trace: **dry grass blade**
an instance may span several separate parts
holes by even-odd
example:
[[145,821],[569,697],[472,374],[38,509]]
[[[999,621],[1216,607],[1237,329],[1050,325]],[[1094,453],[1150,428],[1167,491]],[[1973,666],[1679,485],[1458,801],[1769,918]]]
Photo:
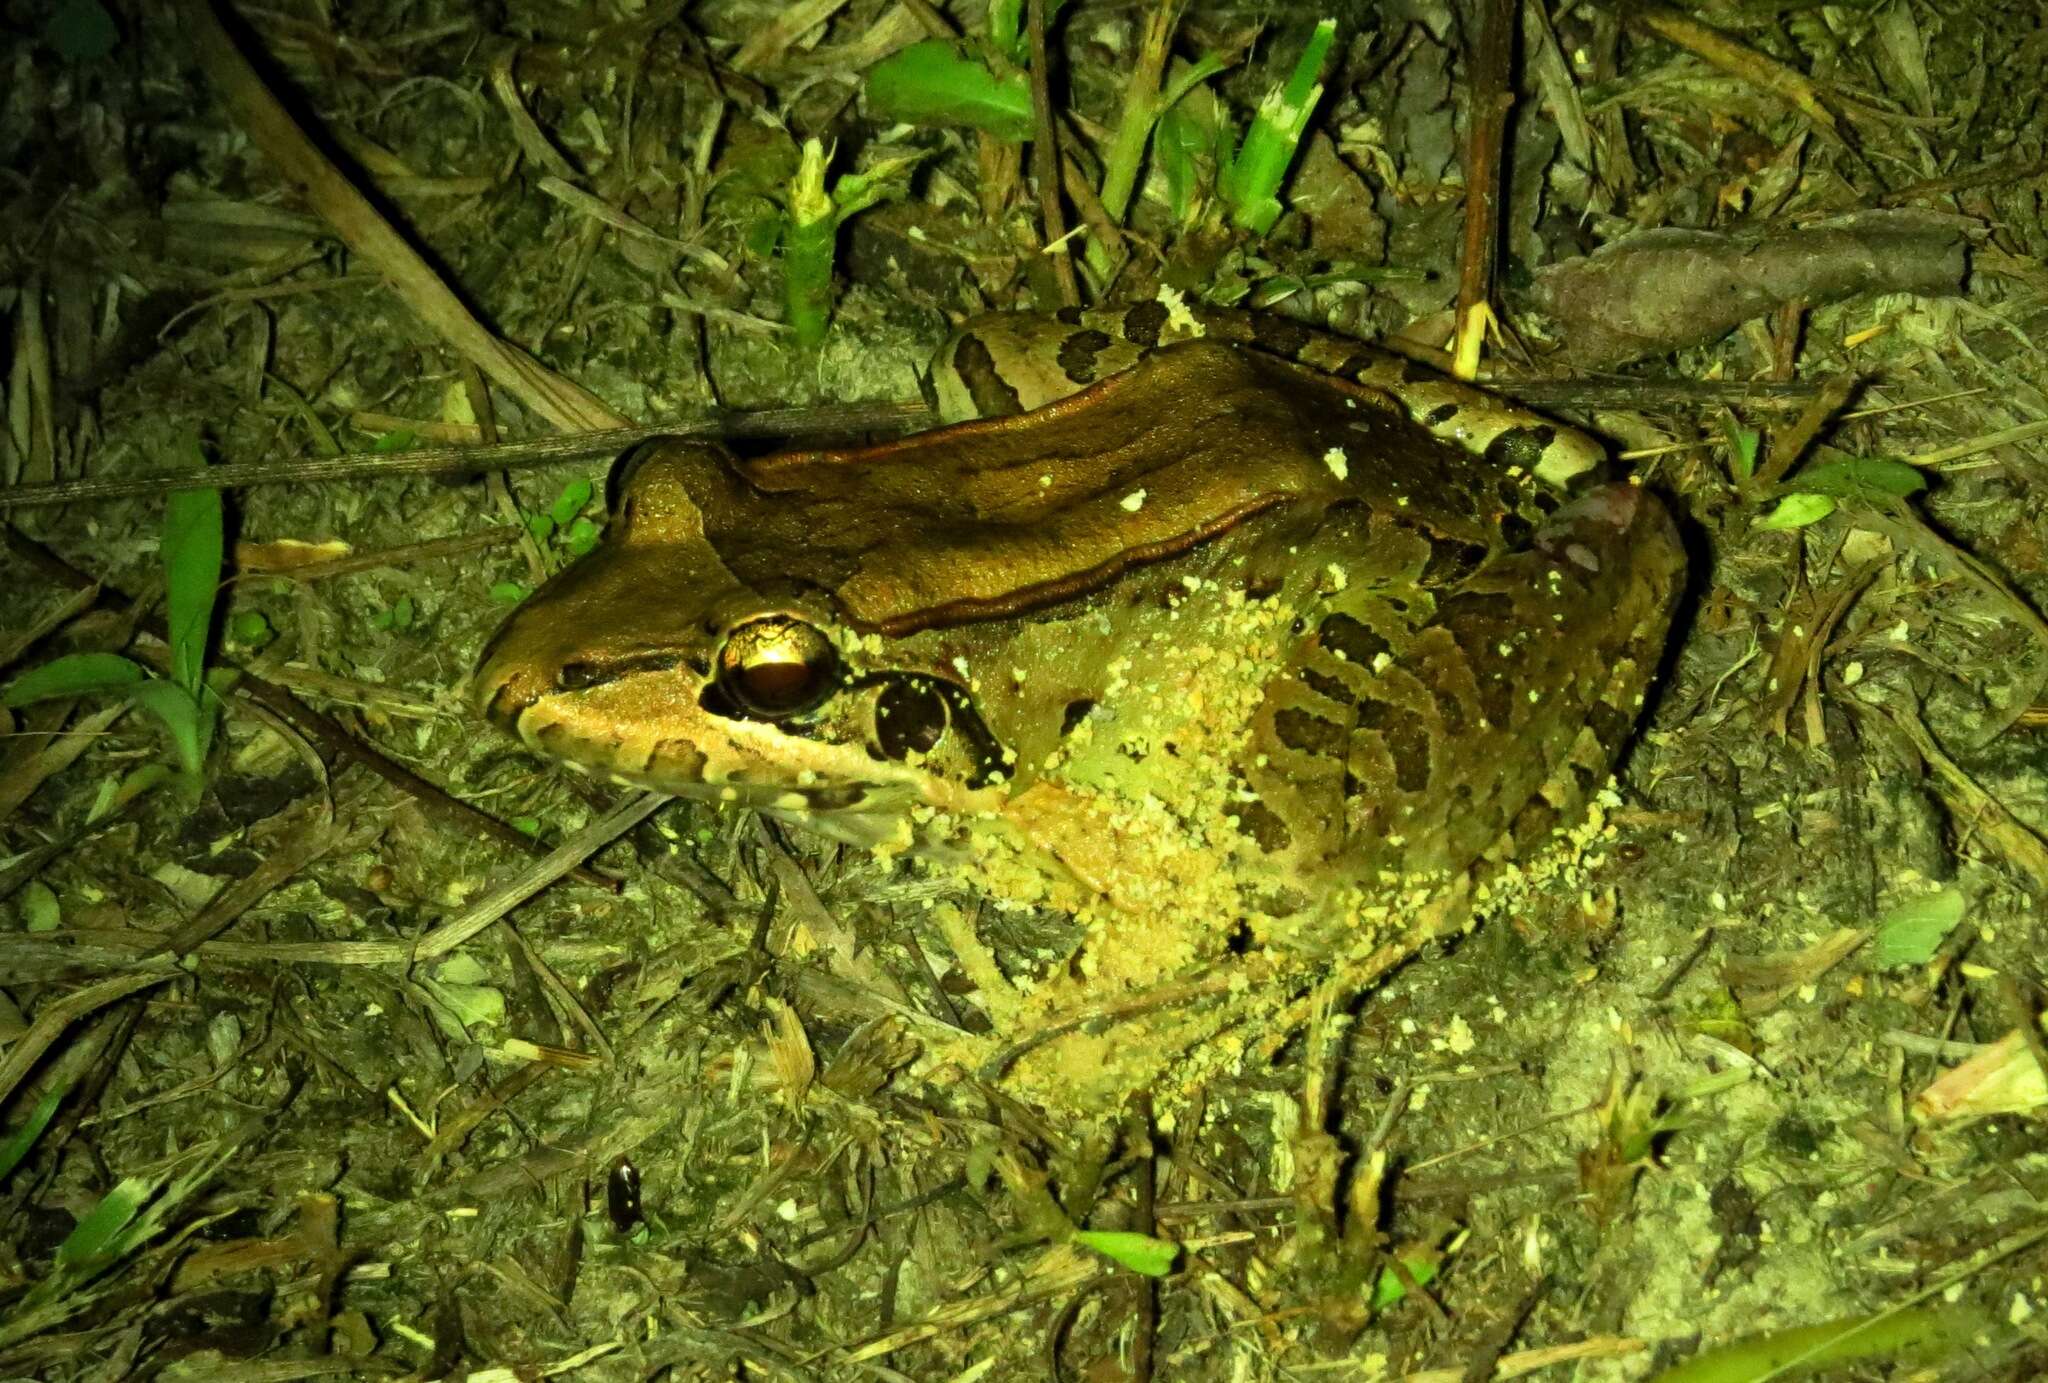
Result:
[[806,33],[822,24],[846,5],[847,0],[799,0],[782,8],[781,12],[755,30],[730,61],[737,71],[748,72],[773,66],[780,62],[789,48]]
[[44,782],[73,763],[128,710],[128,702],[121,701],[98,710],[61,735],[51,737],[40,749],[15,761],[6,773],[0,776],[0,823],[10,818]]
[[348,832],[334,821],[331,801],[323,794],[302,803],[296,810],[281,814],[282,845],[266,853],[254,871],[222,888],[191,921],[174,933],[164,949],[171,955],[184,956],[229,927],[252,906],[338,844]]
[[667,795],[650,791],[628,801],[592,823],[455,918],[421,936],[412,948],[411,959],[416,963],[436,958],[465,943],[648,817],[672,799]]
[[1825,135],[1839,143],[1842,138],[1833,114],[1822,103],[1818,87],[1803,74],[1731,38],[1722,31],[1660,4],[1638,4],[1629,11],[1635,23],[1728,73],[1780,96],[1808,117]]
[[630,422],[580,386],[557,374],[497,336],[477,319],[416,251],[306,135],[260,77],[223,26],[210,0],[183,0],[187,30],[213,83],[240,123],[357,255],[374,264],[427,326],[506,391],[562,430],[624,427]]
[[27,1032],[8,1049],[4,1060],[0,1060],[0,1104],[4,1104],[42,1056],[72,1023],[128,996],[179,976],[182,972],[166,965],[147,971],[117,976],[43,1005]]
[[963,1299],[935,1309],[924,1320],[888,1333],[837,1356],[840,1364],[857,1364],[881,1358],[907,1346],[944,1333],[957,1331],[1054,1296],[1070,1295],[1104,1273],[1099,1259],[1077,1246],[1061,1244],[1044,1251],[1012,1284],[981,1296]]
[[1900,706],[1884,710],[1936,774],[1936,788],[1957,820],[1963,836],[1981,835],[1990,842],[1994,850],[2022,874],[2027,888],[2037,896],[2048,894],[2048,843],[2018,818],[1941,749],[1916,712]]

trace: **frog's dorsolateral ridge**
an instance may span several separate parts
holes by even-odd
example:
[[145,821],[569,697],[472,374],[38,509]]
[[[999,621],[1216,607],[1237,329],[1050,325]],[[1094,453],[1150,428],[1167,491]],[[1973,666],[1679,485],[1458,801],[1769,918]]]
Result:
[[[1601,784],[1639,713],[1683,578],[1684,552],[1662,504],[1634,486],[1587,484],[1594,439],[1344,342],[1344,378],[1242,344],[1170,337],[1148,313],[1150,332],[1117,344],[1086,317],[982,325],[955,338],[939,360],[940,398],[1007,414],[872,448],[736,459],[712,445],[657,441],[634,457],[606,543],[522,605],[493,640],[475,679],[479,708],[538,752],[615,779],[770,810],[865,843],[968,842],[942,856],[1004,903],[1065,908],[1087,928],[1080,952],[1035,985],[984,994],[1007,1077],[1046,1101],[1093,1108],[1201,1064],[1181,1057],[1250,1014],[1244,994],[1147,1012],[1136,997],[1208,974],[1255,954],[1265,976],[1300,976],[1404,955],[1466,914],[1476,872],[1497,871]],[[1036,329],[1052,379],[1022,380],[1006,364]],[[1340,347],[1286,332],[1287,355],[1330,363]],[[1112,1010],[1133,1015],[1094,1035],[1071,1019]]]

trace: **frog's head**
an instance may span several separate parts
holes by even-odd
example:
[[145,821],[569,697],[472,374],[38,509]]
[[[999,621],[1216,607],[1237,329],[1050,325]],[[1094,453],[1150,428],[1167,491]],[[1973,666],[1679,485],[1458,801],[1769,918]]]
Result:
[[472,681],[472,698],[481,714],[540,753],[603,776],[681,794],[787,809],[841,810],[906,797],[951,805],[960,790],[984,786],[1002,758],[959,682],[907,660],[901,642],[852,631],[832,592],[799,577],[740,579],[708,535],[704,516],[746,483],[723,448],[659,438],[624,460],[607,540],[524,602],[489,641]]

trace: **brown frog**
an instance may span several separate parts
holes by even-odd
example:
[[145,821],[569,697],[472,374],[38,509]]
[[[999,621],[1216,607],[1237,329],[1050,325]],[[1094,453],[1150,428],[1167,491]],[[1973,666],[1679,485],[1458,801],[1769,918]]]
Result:
[[736,459],[718,447],[663,439],[631,456],[607,541],[524,603],[489,645],[474,682],[477,706],[539,753],[626,782],[753,807],[885,849],[922,842],[1006,906],[1052,905],[1078,917],[1086,939],[1042,976],[1008,975],[954,912],[939,919],[996,1022],[997,1038],[959,1054],[1057,1104],[1097,1107],[1172,1071],[1200,1072],[1184,1055],[1335,967],[1368,978],[1470,914],[1469,895],[1602,783],[1644,700],[1683,577],[1684,553],[1662,505],[1637,487],[1588,483],[1600,453],[1593,439],[1357,343],[1232,316],[1184,319],[1165,311],[984,321],[949,341],[934,371],[942,404],[1001,415],[874,447]]

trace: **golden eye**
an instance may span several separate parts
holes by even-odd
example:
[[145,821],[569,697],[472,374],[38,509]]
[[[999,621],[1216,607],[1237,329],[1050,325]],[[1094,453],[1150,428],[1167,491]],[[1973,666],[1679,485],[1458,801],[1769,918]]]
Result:
[[719,655],[715,685],[740,713],[760,720],[780,720],[813,709],[827,698],[839,683],[838,658],[830,640],[820,629],[799,619],[777,615],[753,620],[736,627],[728,634]]

